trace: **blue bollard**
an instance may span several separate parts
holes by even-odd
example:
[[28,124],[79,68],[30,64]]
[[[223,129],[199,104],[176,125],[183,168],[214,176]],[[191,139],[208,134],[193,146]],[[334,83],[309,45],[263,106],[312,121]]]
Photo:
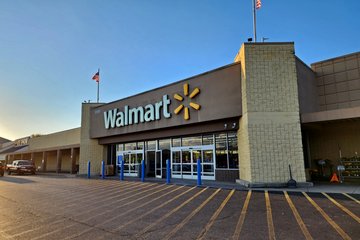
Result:
[[90,179],[91,175],[91,162],[89,161],[88,160],[87,171],[88,169],[87,174],[87,178]]
[[201,160],[199,159],[197,159],[197,185],[200,186],[202,185],[201,178]]
[[105,163],[106,162],[102,161],[101,166],[101,173],[102,177],[100,178],[105,179]]
[[122,180],[124,179],[121,179],[121,174],[122,166],[121,168],[122,161],[122,157],[120,154],[118,157],[118,165],[117,165],[119,169],[120,167],[119,175],[119,179]]
[[141,162],[141,181],[144,182],[145,180],[145,163],[143,159]]
[[171,170],[170,165],[170,161],[168,158],[166,161],[166,184],[170,184],[170,177],[171,175],[170,168]]
[[121,164],[120,179],[122,181],[124,181],[124,161],[121,155]]

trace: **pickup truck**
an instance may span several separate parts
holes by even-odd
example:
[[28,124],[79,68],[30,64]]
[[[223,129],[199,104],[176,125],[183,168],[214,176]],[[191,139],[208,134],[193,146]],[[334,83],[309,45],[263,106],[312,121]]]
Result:
[[26,160],[16,160],[11,163],[13,164],[7,164],[6,170],[9,176],[11,173],[15,173],[20,174],[29,173],[33,175],[35,174],[35,166],[32,161]]

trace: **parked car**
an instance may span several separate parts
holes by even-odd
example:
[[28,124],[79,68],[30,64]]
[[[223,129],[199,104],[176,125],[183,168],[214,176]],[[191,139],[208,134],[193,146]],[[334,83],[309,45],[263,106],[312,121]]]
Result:
[[0,177],[4,176],[5,167],[1,161],[0,164]]
[[11,175],[11,173],[15,173],[20,174],[29,173],[33,175],[35,174],[35,166],[32,161],[26,160],[14,160],[12,164],[8,164],[7,167],[6,172],[7,170],[8,175]]

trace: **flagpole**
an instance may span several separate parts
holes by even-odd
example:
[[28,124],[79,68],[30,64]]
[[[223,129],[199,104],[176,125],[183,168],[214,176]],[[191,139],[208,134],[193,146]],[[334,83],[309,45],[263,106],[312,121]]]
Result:
[[97,103],[99,103],[99,91],[100,77],[100,71],[98,68],[99,78],[97,82]]
[[256,0],[252,0],[253,2],[253,30],[254,38],[254,42],[257,42],[256,29]]

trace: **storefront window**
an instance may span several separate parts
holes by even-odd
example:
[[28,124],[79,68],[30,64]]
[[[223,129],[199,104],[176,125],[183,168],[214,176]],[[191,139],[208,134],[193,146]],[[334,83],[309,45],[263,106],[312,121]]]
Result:
[[215,135],[211,134],[210,135],[206,135],[202,136],[202,145],[212,145],[214,144],[214,140],[213,136]]
[[115,151],[124,151],[124,144],[117,144],[117,150]]
[[215,137],[216,144],[215,142],[216,152],[216,167],[219,168],[228,168],[227,153],[227,138],[225,133],[220,133],[222,134],[216,134]]
[[201,136],[195,136],[191,137],[186,137],[182,138],[182,146],[201,146],[202,144],[202,140]]
[[172,141],[172,147],[180,147],[181,145],[181,138],[173,138]]
[[170,139],[162,139],[160,140],[159,141],[159,149],[161,150],[170,149],[171,141]]
[[137,142],[137,150],[143,150],[144,148],[144,142]]
[[[163,168],[166,164],[166,160],[171,158],[171,154],[173,154],[173,163],[177,166],[173,166],[173,170],[181,168],[183,174],[190,174],[192,168],[194,172],[197,167],[190,164],[195,164],[197,158],[201,158],[206,167],[211,170],[215,163],[217,169],[235,169],[239,168],[238,146],[237,139],[237,132],[223,132],[221,133],[200,135],[180,138],[181,137],[170,139],[171,138],[141,142],[137,142],[121,144],[116,144],[116,151],[122,151],[141,150],[156,151],[160,150],[162,152],[156,152],[161,156]],[[210,149],[198,151],[191,148],[193,146],[201,146],[204,145],[214,145],[216,158],[213,157],[213,152],[212,148]],[[171,147],[186,147],[180,151],[174,149],[171,151]],[[193,162],[190,161],[192,156]]]
[[132,150],[136,150],[136,143],[135,142],[133,143],[125,143],[124,145],[124,149],[125,151]]
[[145,142],[147,143],[147,150],[156,150],[156,140],[151,140],[153,141],[149,141]]
[[228,146],[229,164],[229,168],[237,168],[239,167],[238,158],[238,152],[237,137],[236,133],[228,133]]

